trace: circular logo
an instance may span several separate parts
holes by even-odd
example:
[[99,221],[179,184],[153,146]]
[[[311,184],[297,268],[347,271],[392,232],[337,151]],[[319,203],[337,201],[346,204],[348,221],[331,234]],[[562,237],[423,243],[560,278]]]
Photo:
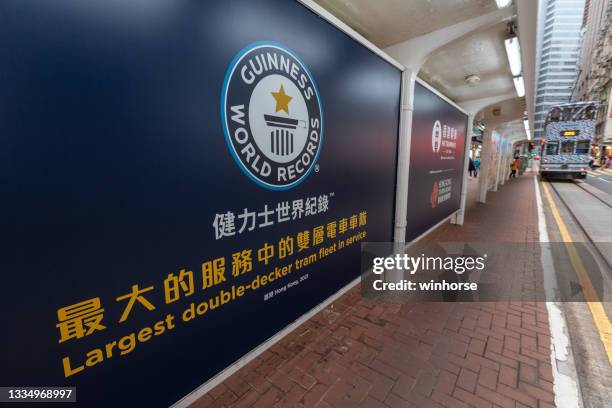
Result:
[[245,174],[262,187],[274,190],[282,190],[294,187],[307,178],[316,164],[323,141],[323,121],[322,106],[317,87],[308,69],[295,53],[281,44],[269,42],[259,42],[245,48],[237,54],[227,71],[222,91],[221,104],[222,125],[229,149],[236,162]]
[[437,120],[434,124],[432,132],[432,149],[434,153],[440,152],[439,151],[441,146],[442,134],[442,127],[440,121]]

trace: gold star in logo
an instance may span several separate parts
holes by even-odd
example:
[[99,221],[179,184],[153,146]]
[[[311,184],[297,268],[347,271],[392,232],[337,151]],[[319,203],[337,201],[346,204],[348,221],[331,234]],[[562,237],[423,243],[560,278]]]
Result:
[[293,98],[285,93],[284,87],[281,83],[280,90],[277,92],[270,92],[274,98],[276,102],[276,112],[283,110],[289,115],[289,109],[288,107],[289,103]]

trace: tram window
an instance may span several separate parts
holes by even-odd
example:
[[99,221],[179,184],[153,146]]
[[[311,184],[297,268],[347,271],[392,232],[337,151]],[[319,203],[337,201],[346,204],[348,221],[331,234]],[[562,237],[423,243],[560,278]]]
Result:
[[574,120],[589,120],[593,119],[593,107],[591,106],[585,106],[585,107],[579,110],[576,115],[576,119]]
[[555,122],[559,121],[559,117],[560,115],[559,110],[557,107],[550,112],[549,119],[549,121],[554,122]]
[[565,141],[561,143],[560,153],[563,154],[570,154],[574,153],[574,145],[575,145],[574,141]]
[[577,144],[576,150],[576,154],[587,154],[589,153],[589,149],[590,143],[589,141],[578,141]]
[[587,120],[591,120],[595,119],[596,111],[595,107],[594,106],[590,106],[586,109],[584,119]]
[[568,110],[569,109],[565,108],[561,110],[560,117],[560,121],[566,121],[570,120],[568,116]]
[[558,143],[554,142],[550,142],[546,144],[546,148],[545,153],[547,155],[556,155],[558,150]]

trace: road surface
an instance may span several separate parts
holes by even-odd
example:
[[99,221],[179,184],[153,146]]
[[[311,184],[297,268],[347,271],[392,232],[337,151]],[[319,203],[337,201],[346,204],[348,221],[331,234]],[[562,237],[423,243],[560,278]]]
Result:
[[596,170],[588,170],[587,178],[583,181],[609,194],[612,194],[612,169],[598,169]]

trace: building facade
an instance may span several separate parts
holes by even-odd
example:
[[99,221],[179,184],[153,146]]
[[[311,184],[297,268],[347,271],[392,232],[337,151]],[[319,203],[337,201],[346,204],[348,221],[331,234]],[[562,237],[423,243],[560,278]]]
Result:
[[585,0],[544,0],[541,4],[539,19],[537,66],[534,137],[537,139],[542,137],[544,123],[548,112],[551,107],[558,104],[570,102],[574,85],[578,74],[577,62],[578,60],[582,26],[585,8]]
[[581,49],[578,66],[579,72],[573,97],[575,101],[586,100],[598,101],[600,105],[596,127],[595,144],[608,147],[606,149],[608,156],[612,151],[611,147],[612,143],[612,111],[611,107],[612,99],[612,0],[587,0],[583,23]]

